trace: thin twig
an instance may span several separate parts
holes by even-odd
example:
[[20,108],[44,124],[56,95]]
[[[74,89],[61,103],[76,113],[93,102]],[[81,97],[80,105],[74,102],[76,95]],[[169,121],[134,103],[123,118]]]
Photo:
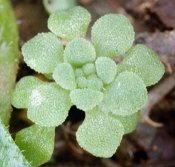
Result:
[[162,125],[160,124],[155,122],[150,119],[149,117],[151,109],[171,91],[175,86],[175,73],[171,75],[167,78],[161,83],[158,85],[152,90],[150,92],[148,96],[148,100],[144,107],[142,108],[141,113],[141,120],[142,122],[146,122],[154,126],[160,127]]

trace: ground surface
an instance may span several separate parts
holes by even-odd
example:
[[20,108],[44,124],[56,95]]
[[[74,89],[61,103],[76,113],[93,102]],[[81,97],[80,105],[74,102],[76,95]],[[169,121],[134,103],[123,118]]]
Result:
[[[104,159],[96,158],[83,151],[77,144],[75,138],[75,133],[74,133],[84,117],[83,112],[79,111],[75,108],[72,108],[68,119],[62,127],[58,127],[56,131],[55,148],[53,156],[50,162],[42,166],[45,167],[125,167],[175,167],[175,161],[175,95],[175,42],[175,0],[117,0],[81,0],[81,3],[93,14],[93,22],[102,15],[109,13],[113,13],[117,12],[125,14],[130,19],[134,26],[137,36],[136,42],[140,43],[144,43],[158,52],[160,57],[166,68],[166,74],[160,83],[152,88],[150,88],[150,94],[148,104],[142,109],[142,113],[141,121],[146,123],[140,123],[135,132],[129,135],[125,136],[120,147],[115,155],[110,159]],[[39,32],[47,31],[47,20],[48,16],[43,7],[41,0],[12,0],[17,20],[19,25],[20,39],[20,45],[32,37]],[[11,132],[14,133],[23,127],[29,126],[30,122],[26,120],[25,111],[14,111],[11,121]],[[21,58],[20,70],[19,68],[18,79],[25,75],[34,74],[34,72],[27,68]],[[156,128],[160,125],[145,118],[149,115],[155,121],[163,124],[162,128]]]

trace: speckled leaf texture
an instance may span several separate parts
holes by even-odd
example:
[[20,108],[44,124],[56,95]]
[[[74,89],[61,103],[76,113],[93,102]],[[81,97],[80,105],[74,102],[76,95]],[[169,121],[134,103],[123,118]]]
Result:
[[102,80],[95,75],[90,75],[87,79],[87,88],[89,88],[95,90],[100,90],[98,91],[102,90],[103,86],[103,84]]
[[111,83],[114,79],[116,75],[117,71],[117,66],[115,62],[111,59],[107,57],[99,57],[96,61],[95,63],[96,67],[97,74],[99,77],[100,78],[101,78],[104,83],[107,84]]
[[81,88],[86,88],[87,86],[87,81],[86,77],[82,76],[76,78],[77,87],[83,89]]
[[83,65],[87,63],[93,62],[95,60],[96,56],[95,50],[93,46],[90,42],[85,39],[81,38],[76,38],[70,42],[66,47],[64,53],[64,61],[69,63],[75,66],[79,66]]
[[164,66],[160,61],[156,53],[152,50],[144,45],[140,44],[137,44],[137,45],[130,49],[126,57],[123,61],[120,66],[120,71],[125,71],[125,70],[134,72],[135,73],[139,75],[139,77],[141,77],[146,85],[147,86],[153,85],[159,81],[162,77],[165,71]]
[[76,136],[78,142],[80,146],[92,154],[97,157],[103,157],[107,158],[112,156],[115,152],[121,141],[124,131],[123,124],[122,126],[121,122],[112,117],[107,114],[105,114],[97,109],[95,109],[89,112],[86,112],[86,116],[84,121],[77,131]]
[[53,34],[49,32],[50,33],[41,33],[36,36],[23,45],[22,49],[22,53],[25,61],[29,67],[40,73],[47,74],[53,73],[54,70],[57,64],[63,62],[63,47],[59,39]]
[[60,63],[62,64],[58,64],[54,71],[53,76],[53,78],[56,82],[58,84],[63,88],[67,90],[71,90],[76,88],[76,84],[74,71],[72,67],[69,63]]
[[130,133],[135,130],[136,127],[138,123],[140,115],[140,112],[135,112],[134,114],[127,116],[121,116],[117,115],[119,116],[113,114],[112,116],[121,122],[124,128],[124,133],[126,134]]
[[78,107],[76,108],[78,108],[85,111],[90,110],[91,110],[99,104],[103,99],[103,93],[99,91],[90,89],[86,89],[87,88],[83,89],[76,89],[72,91],[71,90],[70,96],[72,103]]
[[17,108],[28,108],[29,100],[29,96],[30,96],[33,89],[38,86],[42,84],[44,84],[44,82],[35,77],[31,76],[26,76],[19,80],[17,84],[16,85],[15,90],[13,94],[12,103],[13,106]]
[[96,48],[97,56],[100,56],[113,57],[117,55],[123,55],[132,45],[134,40],[135,34],[132,26],[130,22],[124,15],[118,14],[108,14],[98,19],[95,23],[92,28],[91,37],[92,35],[92,42]]
[[41,126],[50,127],[55,127],[63,123],[68,115],[68,112],[71,106],[71,103],[68,92],[60,87],[54,83],[50,83],[50,84],[41,85],[32,90],[32,92],[29,98],[29,105],[27,115],[30,120],[37,124]]
[[80,68],[76,68],[75,70],[75,74],[76,78],[81,77],[85,75],[83,70]]
[[56,128],[50,127],[51,128],[45,127],[41,127],[37,125],[33,125],[28,128],[26,128],[17,133],[16,138],[16,143],[23,153],[23,154],[30,163],[31,163],[32,167],[37,167],[46,162],[49,161],[53,152],[54,147],[55,129]]
[[[85,111],[85,117],[76,134],[77,141],[82,148],[95,156],[107,158],[112,156],[120,144],[123,135],[132,132],[136,127],[140,115],[139,111],[145,103],[147,99],[147,91],[146,86],[154,84],[161,78],[164,72],[164,68],[157,56],[152,50],[142,45],[133,45],[135,33],[131,24],[125,16],[120,14],[108,14],[98,19],[93,26],[91,34],[92,39],[92,43],[84,38],[90,21],[91,17],[88,11],[81,7],[75,7],[71,9],[58,11],[50,15],[48,22],[48,28],[52,31],[48,33],[41,33],[30,40],[22,48],[24,59],[29,66],[36,71],[45,75],[51,81],[42,81],[34,77],[25,77],[18,82],[13,97],[13,105],[18,108],[28,108],[27,117],[36,124],[23,130],[17,134],[16,140],[28,160],[35,166],[39,165],[47,161],[50,157],[53,150],[53,143],[48,141],[53,139],[54,127],[58,126],[65,121],[71,106],[75,105],[79,109]],[[114,59],[118,56],[122,56],[123,60],[117,65]],[[33,159],[32,153],[36,145],[38,148],[35,153],[36,155]],[[37,138],[41,138],[41,142],[37,144]],[[65,43],[64,47],[61,43]],[[39,161],[36,157],[39,156]]]
[[19,57],[18,40],[18,34],[16,22],[13,11],[11,7],[10,2],[9,0],[0,0],[0,119],[1,117],[3,124],[4,122],[7,126],[9,123],[10,115],[12,110],[11,107],[11,97],[15,83],[17,70],[18,68]]
[[129,72],[126,71],[119,74],[113,83],[105,90],[104,94],[104,98],[101,104],[100,105],[101,110],[107,112],[111,112],[114,114],[123,116],[130,115],[138,111],[145,103],[147,99],[147,92],[146,87],[144,83],[141,78],[138,77],[135,73]]
[[32,167],[27,161],[24,157],[19,149],[16,145],[8,131],[6,127],[3,125],[1,119],[0,122],[0,167]]
[[90,74],[95,74],[96,72],[95,66],[94,63],[88,63],[86,64],[82,67],[83,69],[84,74],[87,76],[92,75]]
[[44,7],[45,7],[48,13],[50,13],[50,14],[59,10],[64,10],[74,7],[76,4],[76,0],[43,0]]
[[58,36],[69,41],[77,37],[85,37],[87,30],[89,24],[91,20],[91,16],[87,10],[86,9],[79,6],[77,6],[75,7],[70,9],[65,11],[66,10],[61,11],[57,11],[50,15],[48,22],[48,27],[50,30],[52,32]]

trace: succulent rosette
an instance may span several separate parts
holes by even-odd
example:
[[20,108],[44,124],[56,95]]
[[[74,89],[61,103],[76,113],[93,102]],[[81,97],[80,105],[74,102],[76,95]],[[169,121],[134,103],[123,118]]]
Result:
[[[86,34],[91,17],[88,11],[81,7],[75,7],[65,11],[57,11],[50,16],[48,22],[48,27],[51,32],[44,33],[40,33],[23,45],[22,52],[26,64],[37,72],[46,76],[50,76],[51,80],[47,82],[39,79],[33,76],[27,76],[23,78],[17,83],[13,98],[13,106],[17,108],[26,108],[28,118],[38,126],[44,128],[55,127],[63,123],[68,115],[70,108],[74,105],[85,112],[85,119],[76,132],[76,137],[80,146],[92,154],[98,157],[111,157],[115,152],[121,141],[123,135],[129,133],[134,130],[137,124],[139,116],[139,111],[145,103],[147,99],[147,91],[146,87],[155,84],[160,80],[164,73],[164,67],[155,52],[141,44],[133,45],[135,35],[133,27],[125,16],[118,14],[108,14],[98,19],[93,26],[91,32],[91,42],[85,39]],[[120,55],[123,59],[120,64],[116,64],[115,58]],[[61,39],[67,40],[67,44],[63,46]],[[18,143],[23,142],[21,138]]]

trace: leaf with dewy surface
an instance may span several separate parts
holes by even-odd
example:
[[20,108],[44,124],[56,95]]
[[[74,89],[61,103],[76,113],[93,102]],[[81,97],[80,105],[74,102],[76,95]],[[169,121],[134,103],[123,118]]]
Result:
[[139,76],[132,72],[125,71],[125,72],[120,73],[107,89],[104,92],[104,98],[100,105],[100,109],[103,111],[108,112],[110,112],[114,114],[123,116],[130,115],[131,115],[138,111],[145,103],[147,99],[147,92],[145,84]]
[[122,137],[124,134],[124,130],[123,126],[121,122],[105,113],[102,112],[96,108],[89,112],[86,112],[86,116],[84,121],[80,127],[79,127],[77,132],[76,135],[77,140],[80,146],[90,153],[97,157],[103,157],[108,158],[112,156],[115,152],[121,141]]
[[55,127],[63,123],[68,115],[68,112],[71,106],[71,100],[70,102],[69,92],[64,89],[61,88],[61,87],[54,83],[52,83],[45,85],[41,85],[32,90],[31,96],[29,98],[29,105],[27,115],[30,120],[39,125],[42,126],[50,127],[53,126]]

